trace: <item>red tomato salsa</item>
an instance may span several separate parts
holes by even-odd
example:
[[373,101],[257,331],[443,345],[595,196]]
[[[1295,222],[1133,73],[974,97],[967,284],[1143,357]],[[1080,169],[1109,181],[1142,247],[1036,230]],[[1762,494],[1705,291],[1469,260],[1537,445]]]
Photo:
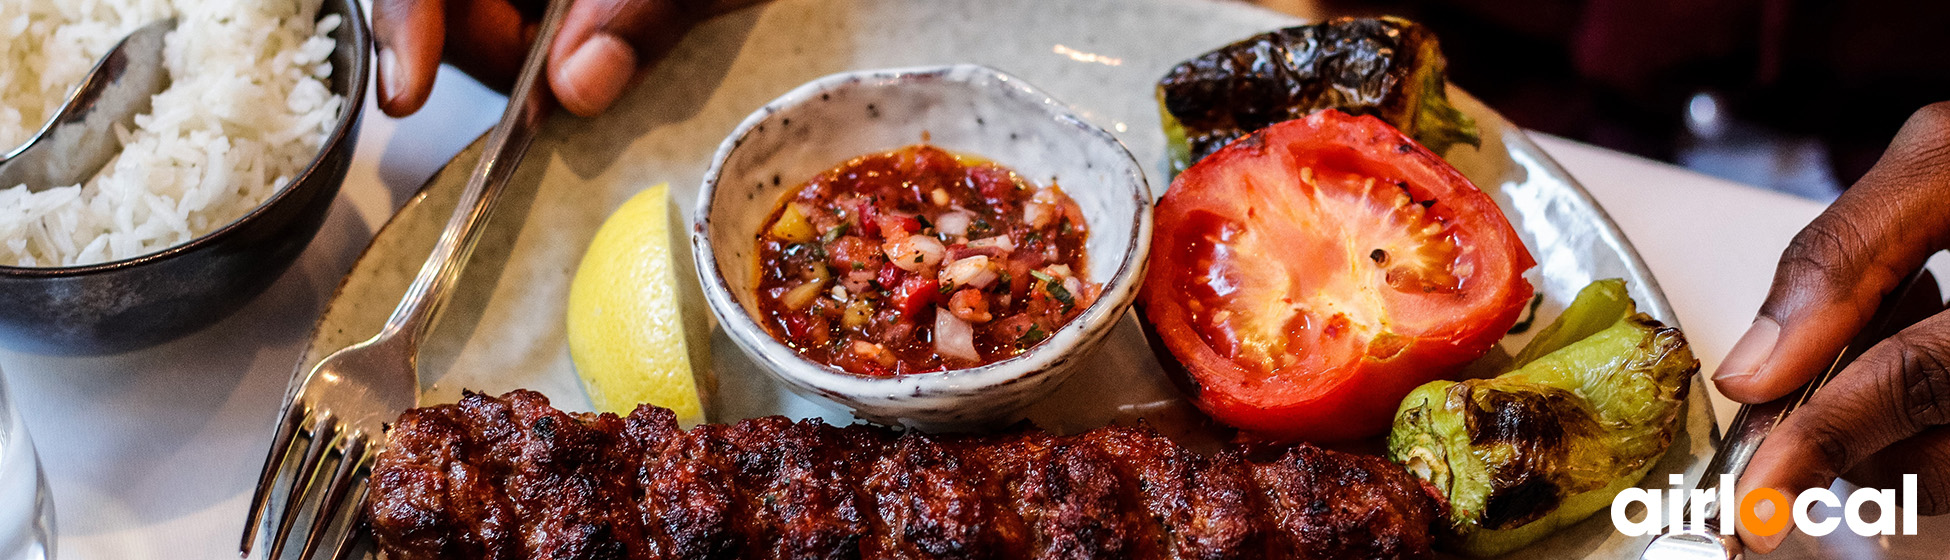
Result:
[[1086,279],[1086,223],[1077,204],[1054,185],[1041,187],[1000,165],[918,144],[894,151],[860,156],[814,178],[784,200],[758,235],[760,321],[774,336],[809,359],[866,376],[888,376],[973,367],[1011,358],[1038,344],[1085,309],[1100,295],[1101,286]]

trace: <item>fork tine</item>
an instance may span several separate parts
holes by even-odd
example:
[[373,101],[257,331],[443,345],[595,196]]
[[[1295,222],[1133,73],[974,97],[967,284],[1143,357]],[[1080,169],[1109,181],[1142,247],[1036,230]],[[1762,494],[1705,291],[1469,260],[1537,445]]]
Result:
[[[362,515],[355,509],[348,519],[346,529],[341,534],[332,557],[335,560],[349,560],[356,547],[355,544],[364,536],[364,532],[357,530],[362,520]],[[365,477],[355,477],[354,489],[350,495],[351,503],[358,504],[363,503],[369,490],[369,479]],[[370,458],[360,468],[369,470],[370,464]]]
[[[368,459],[364,434],[355,430],[346,437],[341,447],[341,458],[338,466],[325,490],[319,509],[305,538],[299,558],[305,560],[312,558],[328,529],[337,521],[348,491],[352,485],[355,473],[364,466]],[[353,528],[347,527],[347,532]]]
[[280,558],[296,519],[321,469],[324,456],[329,449],[335,446],[339,427],[337,419],[327,410],[317,413],[311,441],[292,481],[292,487],[274,535],[268,560],[276,560]]
[[255,543],[263,516],[268,507],[270,492],[285,464],[284,459],[290,454],[291,446],[298,428],[303,424],[306,414],[301,401],[294,397],[284,410],[285,414],[277,428],[256,487],[251,498],[239,551],[241,556],[247,556]]

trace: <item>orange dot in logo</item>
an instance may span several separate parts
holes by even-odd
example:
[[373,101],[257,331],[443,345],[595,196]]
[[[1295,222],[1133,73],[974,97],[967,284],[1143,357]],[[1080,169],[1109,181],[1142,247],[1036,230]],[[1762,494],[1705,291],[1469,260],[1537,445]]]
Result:
[[[1785,529],[1789,523],[1791,503],[1786,496],[1777,490],[1763,487],[1750,491],[1740,500],[1739,515],[1740,526],[1759,536],[1771,536]],[[1772,516],[1765,520],[1760,519],[1756,513],[1756,505],[1763,501],[1773,503]]]

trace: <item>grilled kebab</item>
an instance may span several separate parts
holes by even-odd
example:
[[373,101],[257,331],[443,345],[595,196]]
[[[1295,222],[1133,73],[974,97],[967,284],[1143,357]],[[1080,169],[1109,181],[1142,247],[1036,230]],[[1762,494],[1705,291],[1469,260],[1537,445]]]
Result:
[[963,558],[1051,558],[1268,559],[1431,558],[1431,528],[1442,507],[1426,484],[1379,457],[1341,453],[1306,445],[1275,450],[1228,449],[1204,455],[1177,445],[1147,427],[1107,427],[1065,437],[1031,429],[996,435],[935,435],[771,417],[681,430],[669,410],[644,405],[628,416],[564,413],[536,392],[513,391],[499,398],[471,393],[456,404],[410,410],[400,418],[372,469],[366,515],[379,544],[392,560],[452,559]]

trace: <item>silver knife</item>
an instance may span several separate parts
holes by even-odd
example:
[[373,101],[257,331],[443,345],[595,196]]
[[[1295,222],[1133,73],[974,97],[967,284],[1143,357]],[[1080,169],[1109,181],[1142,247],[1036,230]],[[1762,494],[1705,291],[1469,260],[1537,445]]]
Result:
[[[1900,305],[1925,275],[1922,268],[1906,278],[1886,296],[1870,320],[1842,350],[1828,369],[1801,388],[1779,399],[1761,404],[1743,405],[1735,415],[1726,434],[1694,489],[1706,491],[1706,496],[1718,496],[1722,474],[1732,475],[1735,481],[1744,472],[1760,444],[1789,413],[1803,404],[1817,391],[1874,344],[1889,335]],[[1641,556],[1641,560],[1732,560],[1741,556],[1744,548],[1736,535],[1722,535],[1717,500],[1709,500],[1703,507],[1704,518],[1693,519],[1694,508],[1690,501],[1682,507],[1683,516],[1663,533],[1655,537]]]

